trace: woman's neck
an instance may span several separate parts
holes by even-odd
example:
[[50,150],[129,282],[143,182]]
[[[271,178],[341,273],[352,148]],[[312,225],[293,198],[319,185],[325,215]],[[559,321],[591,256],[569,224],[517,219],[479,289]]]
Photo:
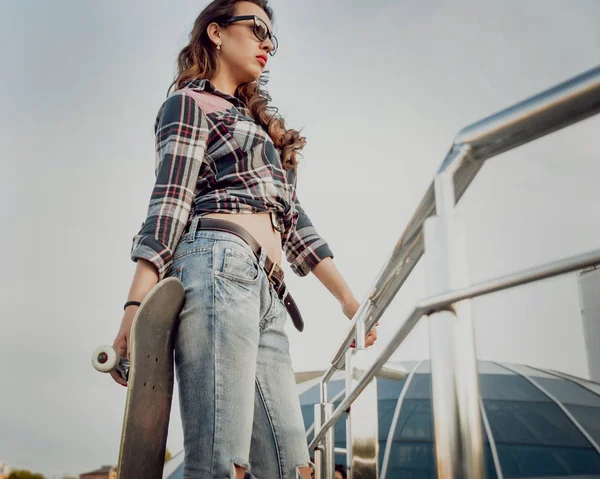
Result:
[[210,81],[217,90],[228,95],[235,96],[238,86],[236,82],[232,80],[231,76],[225,75],[219,72],[213,76],[213,77]]

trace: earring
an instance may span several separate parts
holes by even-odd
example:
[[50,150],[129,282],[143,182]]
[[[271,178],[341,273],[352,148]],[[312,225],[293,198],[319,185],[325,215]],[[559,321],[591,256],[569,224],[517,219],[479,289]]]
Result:
[[219,45],[221,44],[217,45],[216,49],[220,51],[221,49],[221,45]]

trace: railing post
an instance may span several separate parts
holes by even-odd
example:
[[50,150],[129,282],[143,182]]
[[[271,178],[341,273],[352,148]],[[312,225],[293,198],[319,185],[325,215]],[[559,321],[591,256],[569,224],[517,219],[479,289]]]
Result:
[[[315,450],[315,479],[333,479],[335,472],[335,456],[334,427],[332,426],[326,433],[323,440]],[[315,404],[314,409],[315,416],[314,421],[316,434],[322,429],[322,425],[330,418],[333,412],[333,404],[327,403],[327,397],[321,399],[321,403]]]
[[[379,478],[378,461],[379,444],[378,439],[378,410],[377,381],[375,377],[356,399],[352,405],[348,414],[346,425],[347,463],[349,467],[348,479],[375,479]],[[346,374],[346,394],[348,395],[355,387],[368,368],[365,344],[365,321],[359,320],[356,324],[356,333],[355,348],[347,351],[345,360]]]
[[[448,310],[431,314],[429,318],[429,329],[432,375],[432,396],[434,419],[435,443],[438,479],[483,479],[483,445],[479,406],[479,396],[473,326],[470,310],[470,301],[466,300],[455,304]],[[434,295],[468,286],[467,254],[464,227],[455,213],[454,175],[452,171],[444,171],[435,178],[436,215],[426,219],[424,226],[427,294]],[[468,155],[470,151],[466,148],[459,154]]]

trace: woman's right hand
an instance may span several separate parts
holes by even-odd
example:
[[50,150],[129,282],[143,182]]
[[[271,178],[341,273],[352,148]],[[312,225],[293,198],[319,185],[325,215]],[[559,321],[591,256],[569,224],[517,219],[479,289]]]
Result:
[[[140,258],[137,262],[136,272],[129,293],[127,297],[131,300],[141,301],[146,295],[158,282],[159,278],[156,267],[150,262]],[[139,306],[131,305],[125,309],[120,328],[116,337],[113,343],[113,347],[118,355],[122,358],[130,359],[130,336],[133,320]],[[110,374],[115,381],[123,386],[127,386],[127,382],[121,377],[117,371],[112,371]]]
[[[119,358],[127,358],[129,361],[130,355],[130,338],[131,328],[136,311],[137,313],[138,306],[128,306],[125,311],[118,333],[112,345]],[[117,383],[126,387],[127,383],[115,369],[109,373]]]

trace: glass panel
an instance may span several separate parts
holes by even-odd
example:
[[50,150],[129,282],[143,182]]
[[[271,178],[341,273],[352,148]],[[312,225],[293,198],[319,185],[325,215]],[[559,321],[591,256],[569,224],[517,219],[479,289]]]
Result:
[[335,454],[335,464],[340,464],[346,466],[347,460],[347,458],[345,454]]
[[177,469],[170,474],[168,475],[168,479],[183,479],[183,462]]
[[431,399],[431,376],[428,374],[421,374],[419,373],[414,375],[406,395],[405,399]]
[[314,403],[319,401],[319,386],[315,385],[306,391],[299,395],[301,405],[311,404],[315,404]]
[[477,370],[479,374],[493,374],[510,375],[514,375],[514,373],[505,368],[500,365],[485,361],[477,361]]
[[425,361],[423,361],[419,367],[416,372],[418,374],[430,374],[431,372],[431,368],[429,359]]
[[313,424],[314,420],[314,405],[310,404],[311,405],[305,405],[301,406],[301,409],[303,417],[305,429],[306,432]]
[[569,448],[507,445],[497,445],[498,453],[503,473],[506,479],[513,478],[540,477],[592,474],[600,474],[600,457],[595,450],[588,448]]
[[534,368],[528,366],[517,364],[508,364],[506,365],[513,369],[518,373],[529,377],[542,378],[557,378],[550,374]]
[[[385,440],[380,440],[379,443],[378,463],[379,467],[379,471],[380,477],[384,477],[382,476],[381,476],[383,465],[383,459],[385,454],[385,450],[387,441]],[[388,473],[387,477],[391,477]]]
[[593,439],[598,444],[600,444],[600,408],[596,407],[569,405],[564,405],[574,417],[581,425],[584,429]]
[[397,404],[397,400],[388,399],[390,400],[379,400],[378,403],[379,432],[379,439],[386,441],[390,430],[393,417]]
[[[307,404],[316,404],[320,402],[320,386],[321,385],[317,384],[311,388],[300,395],[300,403],[304,405]],[[342,379],[337,379],[335,380],[331,380],[328,384],[328,400],[331,401],[333,397],[345,388],[345,381]]]
[[396,399],[399,397],[402,390],[406,382],[408,375],[405,378],[399,381],[377,378],[377,391],[378,399]]
[[[485,446],[484,469],[486,474],[485,477],[487,479],[497,479],[497,475],[495,466],[493,460],[491,449],[489,442],[486,442],[484,448]],[[485,435],[485,430],[483,430],[483,431]],[[487,436],[486,439],[487,441]]]
[[573,381],[577,383],[590,390],[596,394],[600,395],[600,384],[598,383],[577,377],[564,373],[561,372],[560,374],[571,379]]
[[183,479],[183,471],[184,451],[180,449],[180,451],[171,456],[171,457],[164,465],[163,473],[163,477],[170,479]]
[[300,396],[310,389],[314,387],[319,382],[318,379],[314,378],[309,380],[308,380],[301,383],[296,383],[296,393]]
[[[345,380],[335,380],[329,382],[328,391],[328,401],[331,402],[335,396],[345,389]],[[317,402],[321,399],[317,398]]]
[[[433,443],[423,442],[416,442],[394,441],[390,453],[386,479],[436,479],[436,463]],[[488,446],[485,450],[485,463],[486,479],[497,479],[496,473],[491,455],[491,451]],[[381,471],[383,454],[380,452],[380,470]],[[380,451],[385,447],[385,443],[380,442]]]
[[400,439],[407,440],[412,440],[416,439],[421,440],[433,441],[433,424],[431,402],[430,400],[416,399],[405,399],[399,416],[394,435],[394,440]]
[[572,382],[562,379],[533,378],[533,380],[552,395],[560,402],[585,406],[600,407],[600,397]]
[[397,403],[408,378],[408,375],[400,381],[384,380],[378,380],[377,386],[378,392],[378,401],[379,431],[379,436],[380,440],[387,440]]
[[497,401],[485,400],[484,404],[492,434],[497,444],[502,443],[546,445],[551,445],[577,447],[590,447],[590,444],[565,414],[554,403],[542,403],[507,401]]
[[433,444],[426,442],[403,442],[395,441],[392,446],[387,472],[387,478],[418,479],[436,479],[436,472],[434,459]]
[[510,375],[487,374],[485,375],[479,375],[480,394],[482,399],[521,401],[552,402],[549,398],[524,378],[516,375],[508,376]]

